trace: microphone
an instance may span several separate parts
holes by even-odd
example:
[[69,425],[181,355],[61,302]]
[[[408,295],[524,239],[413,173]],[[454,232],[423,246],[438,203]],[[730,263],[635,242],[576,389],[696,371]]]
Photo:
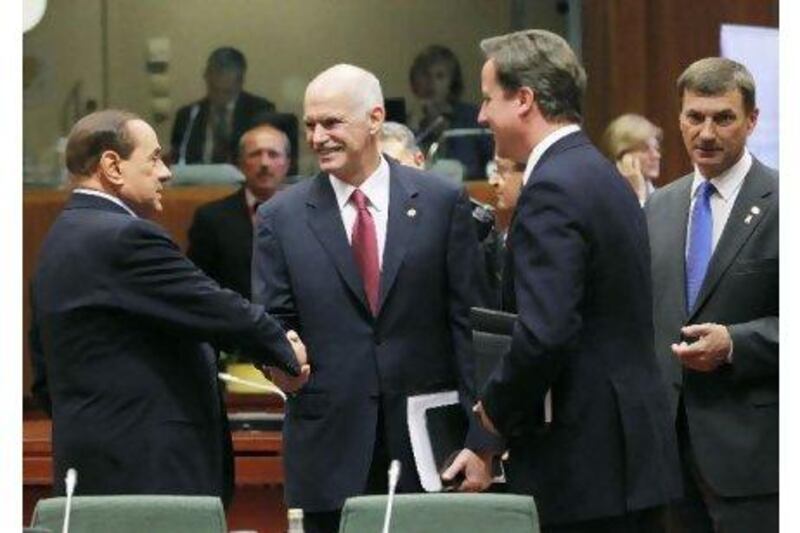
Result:
[[392,509],[393,501],[397,484],[398,483],[401,471],[401,463],[397,460],[392,460],[388,472],[388,492],[387,505],[382,533],[388,533]]
[[62,529],[62,533],[68,533],[69,529],[69,522],[70,518],[72,497],[77,483],[77,471],[73,468],[69,468],[67,471],[65,480],[66,490],[66,499],[64,520]]

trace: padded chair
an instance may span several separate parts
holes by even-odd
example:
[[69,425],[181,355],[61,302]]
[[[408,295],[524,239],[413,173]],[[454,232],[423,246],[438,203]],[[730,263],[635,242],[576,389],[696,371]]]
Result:
[[[204,496],[128,495],[121,496],[73,496],[70,520],[70,532],[75,533],[106,533],[112,531],[116,533],[223,533],[227,531],[225,516],[220,499],[216,497]],[[58,532],[62,531],[66,498],[60,497],[40,500],[37,504],[32,519],[32,527],[45,528]]]
[[[537,511],[533,498],[528,496],[497,494],[438,493],[434,494],[406,494],[396,496],[393,505],[390,529],[391,533],[435,533],[448,532],[471,533],[536,533],[540,531]],[[347,499],[342,512],[339,533],[378,532],[382,530],[387,500],[387,496],[361,496]]]

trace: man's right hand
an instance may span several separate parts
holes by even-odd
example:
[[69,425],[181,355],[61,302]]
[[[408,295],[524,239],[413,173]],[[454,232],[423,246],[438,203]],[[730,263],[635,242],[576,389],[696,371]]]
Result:
[[310,367],[305,346],[295,331],[289,330],[286,335],[291,345],[296,357],[297,361],[300,366],[300,374],[296,377],[290,375],[275,367],[266,366],[261,369],[269,379],[284,392],[291,393],[295,392],[302,388],[309,380],[311,368]]

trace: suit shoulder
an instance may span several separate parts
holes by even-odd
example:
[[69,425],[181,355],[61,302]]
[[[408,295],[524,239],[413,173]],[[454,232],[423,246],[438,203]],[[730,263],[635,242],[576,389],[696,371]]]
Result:
[[262,109],[271,111],[275,109],[274,103],[267,99],[258,95],[251,93],[242,91],[242,97],[247,106],[256,109]]
[[662,187],[655,190],[648,200],[646,206],[654,206],[666,202],[670,202],[677,199],[684,190],[690,185],[693,178],[693,174],[688,174]]
[[265,202],[259,210],[265,213],[270,213],[284,209],[298,209],[298,206],[305,204],[310,192],[312,186],[318,179],[326,179],[321,174],[314,177],[303,179],[277,192],[269,201]]
[[222,213],[230,211],[233,209],[238,209],[241,203],[240,197],[241,191],[237,191],[229,195],[206,203],[198,207],[195,213],[195,218],[215,217]]
[[425,170],[416,169],[411,167],[404,167],[399,165],[392,168],[398,179],[406,182],[422,192],[436,196],[457,198],[463,189],[463,184],[456,182],[441,175]]

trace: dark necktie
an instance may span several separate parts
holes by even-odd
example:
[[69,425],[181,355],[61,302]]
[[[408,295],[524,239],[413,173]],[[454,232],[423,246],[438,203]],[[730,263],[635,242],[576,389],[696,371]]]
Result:
[[351,194],[351,200],[357,210],[357,216],[352,230],[351,247],[363,281],[368,303],[372,313],[375,317],[378,311],[379,281],[380,277],[378,255],[377,238],[375,224],[372,216],[367,207],[367,198],[361,190],[357,189]]
[[230,143],[227,110],[224,106],[220,107],[212,108],[212,133],[213,145],[212,162],[215,163],[229,162],[229,149]]
[[710,203],[710,198],[716,189],[709,181],[705,180],[698,188],[691,216],[691,220],[688,238],[688,249],[686,259],[686,288],[687,312],[691,313],[704,280],[713,250],[713,221]]

